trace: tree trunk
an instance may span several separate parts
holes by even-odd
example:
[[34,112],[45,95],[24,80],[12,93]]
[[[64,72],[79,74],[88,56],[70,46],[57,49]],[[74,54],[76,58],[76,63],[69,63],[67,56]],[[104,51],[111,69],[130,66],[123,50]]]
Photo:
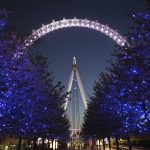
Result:
[[27,142],[27,148],[28,146],[27,150],[30,150],[30,147],[29,146],[31,141],[28,139]]
[[37,150],[37,142],[36,144],[37,138],[35,136],[33,139],[33,150]]
[[46,149],[45,148],[44,138],[42,138],[42,150]]
[[[98,150],[97,140],[99,139],[96,139],[95,146],[96,146],[96,150]],[[80,149],[80,148],[79,147],[79,149]]]
[[50,142],[48,138],[48,150],[50,149]]
[[105,150],[105,141],[103,137],[103,150]]
[[129,150],[132,150],[132,144],[130,138],[130,136],[127,137],[127,142]]
[[109,149],[110,150],[111,150],[111,144],[110,137],[108,137]]
[[53,150],[53,142],[54,140],[52,138],[52,150]]
[[101,150],[100,139],[99,140],[99,150]]
[[56,142],[57,142],[56,139],[55,140],[55,150],[56,148],[57,143]]
[[115,137],[116,143],[116,150],[119,150],[119,146],[118,137],[117,136]]
[[20,150],[21,149],[22,141],[22,135],[19,135],[19,139],[18,143],[17,150]]
[[57,140],[58,144],[57,142],[57,149],[59,149],[59,140]]

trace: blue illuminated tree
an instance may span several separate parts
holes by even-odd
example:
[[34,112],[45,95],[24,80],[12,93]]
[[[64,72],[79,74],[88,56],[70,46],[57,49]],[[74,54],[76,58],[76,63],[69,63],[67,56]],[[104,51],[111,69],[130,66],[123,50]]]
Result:
[[21,42],[20,38],[18,38],[16,33],[8,33],[7,29],[5,25],[8,14],[7,11],[3,10],[1,11],[0,12],[0,16],[1,22],[0,20],[1,25],[0,40],[0,83],[1,81],[0,90],[0,136],[2,137],[11,136],[9,135],[17,136],[22,132],[23,127],[22,120],[26,117],[23,113],[24,110],[22,109],[24,105],[22,102],[23,102],[23,94],[25,89],[21,89],[21,87],[18,87],[19,83],[20,81],[21,83],[20,74],[20,72],[18,77],[18,71],[19,73],[23,65],[22,64],[24,60],[18,59],[16,57],[19,51],[21,52]]
[[136,57],[135,57],[138,68],[135,68],[135,74],[136,72],[138,76],[139,74],[139,81],[140,85],[138,88],[139,91],[136,92],[141,94],[139,94],[139,102],[141,105],[144,112],[143,116],[142,117],[141,123],[150,131],[150,125],[149,127],[150,121],[150,99],[150,90],[149,92],[150,84],[150,14],[148,13],[134,13],[133,12],[132,17],[134,21],[137,25],[134,29],[135,32],[130,34],[130,38],[131,42],[133,45],[133,51],[136,51]]
[[7,27],[5,23],[7,19],[8,15],[7,11],[3,10],[2,10],[0,14],[1,22],[2,23],[0,35],[0,83],[1,81],[0,89],[1,93],[0,94],[0,136],[4,138],[8,136],[19,137],[19,142],[18,149],[20,149],[21,142],[23,134],[24,135],[26,135],[27,130],[30,129],[28,125],[31,119],[30,115],[32,108],[31,101],[34,95],[33,89],[32,74],[33,71],[31,71],[33,68],[31,64],[26,56],[20,55],[23,51],[21,47],[21,38],[18,37],[17,33],[11,31],[7,29]]
[[140,13],[138,13],[137,19],[135,14],[131,15],[135,19],[136,27],[133,27],[135,31],[129,34],[130,44],[131,46],[127,48],[127,47],[122,49],[115,52],[114,53],[115,59],[116,57],[116,62],[111,64],[112,67],[110,68],[109,69],[112,74],[112,79],[114,82],[113,87],[115,87],[111,95],[114,95],[116,100],[117,98],[121,103],[122,110],[120,114],[122,114],[123,120],[122,132],[121,134],[128,137],[129,139],[129,135],[139,135],[148,134],[149,132],[149,117],[150,111],[149,109],[150,103],[149,99],[150,95],[149,91],[150,85],[149,71],[150,63],[149,58],[150,54],[149,49],[149,22],[148,15],[144,15],[144,16]]
[[6,30],[5,23],[7,16],[7,11],[0,11],[1,24],[0,41],[0,104],[0,137],[5,137],[10,136],[19,137],[18,150],[20,150],[22,138],[29,139],[37,137],[48,138],[54,138],[59,137],[59,139],[67,139],[69,134],[68,131],[69,126],[69,122],[65,114],[64,107],[64,98],[63,87],[59,82],[57,85],[53,85],[53,75],[48,71],[48,67],[47,60],[40,54],[36,54],[33,60],[28,58],[30,57],[26,54],[22,55],[23,52],[22,47],[22,42],[16,33],[10,33]]
[[[112,121],[112,125],[109,131],[111,136],[115,137],[115,135],[124,138],[128,139],[128,143],[129,149],[132,149],[130,138],[131,135],[137,136],[148,135],[150,132],[150,88],[150,15],[143,13],[133,13],[132,17],[134,20],[135,26],[131,28],[133,29],[128,35],[130,47],[124,47],[117,50],[113,54],[115,61],[109,61],[110,66],[107,70],[109,73],[108,78],[110,78],[109,83],[103,83],[104,79],[103,76],[100,76],[97,82],[95,87],[97,87],[93,96],[91,100],[96,99],[98,103],[101,112],[98,117],[106,119],[105,125],[106,124],[111,122],[111,117],[116,116],[120,122],[116,121],[117,128],[113,128],[113,121],[115,121],[115,117]],[[89,103],[93,110],[94,112],[94,107]],[[107,116],[108,120],[102,116]],[[95,113],[98,115],[98,112]],[[85,120],[87,120],[88,116]],[[84,115],[87,116],[87,114]],[[85,129],[88,130],[88,128]]]

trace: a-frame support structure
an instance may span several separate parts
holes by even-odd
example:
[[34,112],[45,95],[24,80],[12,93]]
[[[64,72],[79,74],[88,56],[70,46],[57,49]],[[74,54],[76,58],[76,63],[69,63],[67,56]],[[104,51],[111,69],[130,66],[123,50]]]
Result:
[[68,101],[70,97],[70,94],[72,87],[74,76],[76,76],[77,80],[77,81],[81,95],[85,109],[87,108],[87,99],[84,88],[83,89],[83,85],[78,71],[76,62],[76,58],[74,56],[73,59],[73,64],[71,74],[70,76],[68,85],[67,90],[68,95],[67,96],[65,99],[66,102],[64,107],[66,111],[68,103]]
[[77,67],[76,59],[77,58],[73,57],[73,61],[72,70],[70,76],[68,85],[67,90],[67,95],[65,99],[65,103],[66,102],[64,107],[66,111],[68,104],[68,102],[71,96],[72,104],[72,117],[71,122],[72,124],[70,130],[71,143],[70,143],[72,148],[75,148],[77,146],[79,149],[80,145],[80,125],[81,127],[80,112],[79,107],[78,94],[77,89],[79,89],[84,106],[85,110],[87,107],[87,98],[85,92]]

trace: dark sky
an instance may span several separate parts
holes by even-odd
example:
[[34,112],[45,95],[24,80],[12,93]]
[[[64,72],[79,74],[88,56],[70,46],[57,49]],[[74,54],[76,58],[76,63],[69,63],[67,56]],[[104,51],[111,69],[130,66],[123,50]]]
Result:
[[[33,29],[38,29],[43,24],[47,24],[53,20],[59,20],[63,18],[72,18],[76,16],[78,18],[87,18],[91,20],[97,20],[103,24],[107,24],[113,29],[118,30],[120,34],[124,35],[128,31],[127,26],[131,24],[131,20],[127,16],[128,11],[132,10],[136,11],[140,11],[146,9],[145,0],[80,0],[5,0],[4,4],[6,8],[12,11],[12,14],[10,18],[10,24],[15,25],[19,32],[27,33],[29,35]],[[77,57],[77,62],[80,75],[87,93],[91,93],[92,89],[92,85],[97,78],[99,73],[103,71],[108,65],[106,60],[110,58],[110,53],[114,50],[116,45],[114,41],[103,34],[97,32],[90,29],[76,28],[68,28],[55,31],[43,37],[30,48],[27,50],[34,51],[42,51],[48,58],[50,63],[50,70],[54,72],[56,80],[60,80],[66,87],[71,70],[72,60],[73,56]]]

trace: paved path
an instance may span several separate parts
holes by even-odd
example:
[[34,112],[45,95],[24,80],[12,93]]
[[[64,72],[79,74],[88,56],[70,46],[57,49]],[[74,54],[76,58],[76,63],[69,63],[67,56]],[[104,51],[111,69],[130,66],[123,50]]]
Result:
[[[150,150],[150,148],[137,147],[133,147],[132,150]],[[126,146],[120,146],[120,150],[128,150],[128,147]],[[117,150],[114,148],[110,149],[113,150]],[[109,148],[107,148],[104,150],[109,150]],[[83,149],[81,150],[85,150],[87,149]],[[89,150],[88,148],[87,150]],[[101,150],[103,150],[102,148]]]
[[[137,147],[135,147],[133,146],[132,150],[150,150],[150,148]],[[128,147],[124,146],[120,146],[121,149],[124,150],[128,150]]]
[[[134,147],[133,145],[132,150],[150,150],[150,148],[137,147]],[[120,150],[128,150],[128,147],[126,146],[119,146],[120,148]],[[117,150],[114,148],[112,148],[112,150]],[[109,148],[106,148],[106,150],[109,150]]]

